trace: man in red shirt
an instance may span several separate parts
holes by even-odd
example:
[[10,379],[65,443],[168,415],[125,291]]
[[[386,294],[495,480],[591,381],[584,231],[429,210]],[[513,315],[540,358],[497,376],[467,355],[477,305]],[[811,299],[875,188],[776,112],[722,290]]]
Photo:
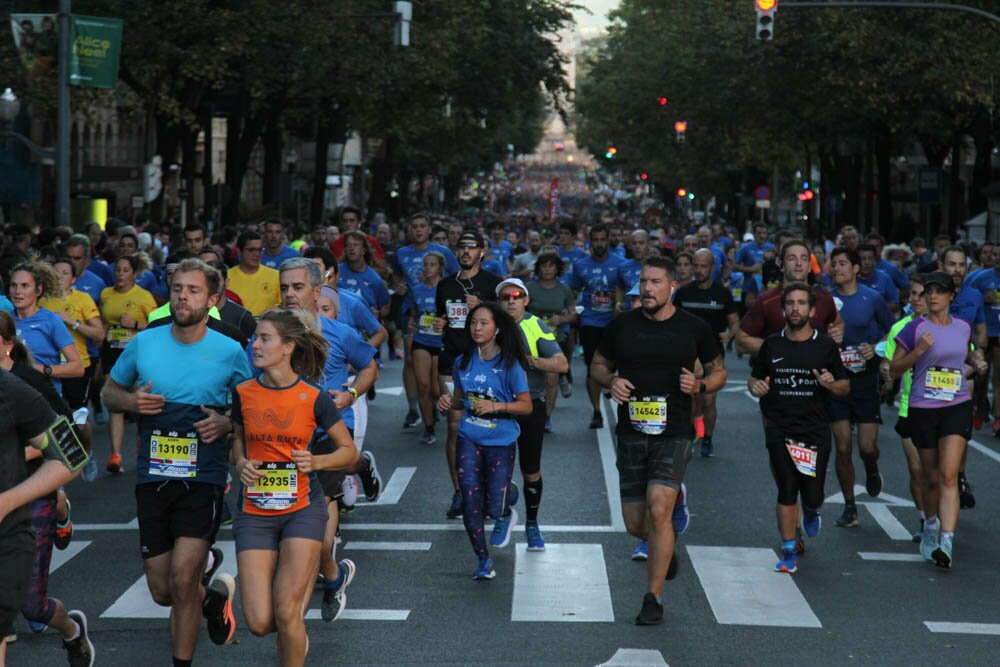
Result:
[[[358,208],[351,206],[344,206],[340,213],[340,225],[341,235],[329,245],[338,262],[343,262],[345,251],[345,236],[348,232],[359,230],[361,223],[361,213]],[[374,236],[364,234],[374,254],[373,267],[378,271],[385,266],[385,251]]]

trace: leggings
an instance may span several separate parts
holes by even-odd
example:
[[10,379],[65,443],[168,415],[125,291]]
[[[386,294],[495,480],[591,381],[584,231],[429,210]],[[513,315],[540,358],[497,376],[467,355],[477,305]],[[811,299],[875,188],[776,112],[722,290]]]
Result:
[[514,467],[515,445],[499,446],[485,446],[477,444],[460,435],[457,440],[456,463],[463,503],[463,522],[476,555],[480,557],[488,554],[484,530],[484,512],[494,518],[509,514],[507,495]]
[[533,411],[527,415],[521,415],[516,418],[520,427],[521,432],[517,441],[520,466],[522,474],[536,474],[540,472],[542,448],[546,418],[546,404],[543,398],[532,398]]
[[48,595],[48,579],[56,525],[56,500],[51,498],[44,498],[31,502],[32,522],[36,537],[36,550],[29,588],[21,609],[22,613],[27,620],[38,623],[48,624],[52,619],[56,611],[56,601]]
[[767,447],[773,474],[777,487],[777,503],[786,506],[795,505],[800,496],[803,504],[811,509],[819,509],[823,503],[825,479],[831,450],[829,443],[817,447],[816,477],[800,474],[785,445],[783,438],[768,437]]

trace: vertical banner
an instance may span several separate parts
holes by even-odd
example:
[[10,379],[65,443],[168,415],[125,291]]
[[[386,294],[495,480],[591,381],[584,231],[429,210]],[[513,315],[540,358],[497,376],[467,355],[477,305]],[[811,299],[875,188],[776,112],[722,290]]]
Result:
[[548,200],[548,218],[550,222],[554,222],[561,216],[559,185],[560,181],[559,177],[554,177],[551,183]]
[[73,15],[70,20],[70,61],[69,84],[74,85],[99,88],[113,88],[117,81],[122,32],[122,20]]
[[10,19],[14,42],[19,58],[27,70],[29,80],[42,76],[56,65],[58,53],[57,17],[53,14],[11,14]]

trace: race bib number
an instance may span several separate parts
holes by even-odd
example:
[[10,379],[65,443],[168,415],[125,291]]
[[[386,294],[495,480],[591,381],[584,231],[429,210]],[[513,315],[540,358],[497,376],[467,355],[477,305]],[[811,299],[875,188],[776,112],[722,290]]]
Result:
[[466,414],[465,419],[467,423],[484,428],[494,429],[497,425],[495,420],[482,417],[475,414],[474,411],[475,406],[482,400],[491,400],[481,394],[468,394],[469,403],[469,407]]
[[469,310],[467,303],[464,301],[449,301],[446,302],[446,314],[448,322],[450,328],[464,328]]
[[742,288],[733,288],[732,291],[733,300],[736,302],[742,302],[742,295],[743,291]]
[[111,348],[117,349],[121,349],[125,348],[134,335],[134,331],[118,326],[113,326],[108,329],[106,336],[106,340]]
[[866,361],[857,347],[848,347],[840,350],[841,360],[847,370],[854,373],[859,373],[865,370],[866,365]]
[[942,401],[952,401],[961,389],[961,370],[939,367],[930,367],[926,373],[924,387],[924,394],[927,399]]
[[591,308],[596,312],[609,312],[612,310],[613,298],[613,293],[608,291],[594,291],[591,296]]
[[431,336],[441,336],[442,332],[436,332],[434,328],[435,318],[434,314],[430,313],[422,313],[418,321],[418,333]]
[[196,432],[181,432],[173,430],[154,429],[151,434],[149,444],[149,474],[163,477],[184,479],[197,477],[198,438]]
[[798,471],[805,476],[816,477],[817,473],[817,466],[818,452],[815,448],[811,448],[803,443],[794,441],[790,439],[785,439],[785,445],[787,450]]
[[644,434],[651,435],[659,435],[665,431],[667,424],[667,402],[665,397],[659,396],[655,397],[643,397],[639,399],[630,399],[628,405],[629,418],[633,428]]
[[264,475],[252,485],[246,488],[246,498],[260,509],[269,510],[285,510],[294,504],[298,497],[298,470],[295,462],[267,462],[258,467],[258,471]]

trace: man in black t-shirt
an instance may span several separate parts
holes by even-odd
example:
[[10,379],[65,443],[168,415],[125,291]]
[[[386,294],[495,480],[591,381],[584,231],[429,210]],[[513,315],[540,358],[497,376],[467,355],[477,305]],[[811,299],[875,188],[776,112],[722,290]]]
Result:
[[[438,357],[438,373],[451,392],[452,388],[452,371],[455,358],[465,350],[469,335],[466,328],[466,319],[470,310],[483,301],[497,301],[496,290],[502,279],[499,275],[481,269],[481,262],[485,253],[486,241],[478,232],[470,230],[463,233],[459,239],[457,247],[460,272],[445,277],[437,284],[435,331],[443,332],[442,341],[443,348]],[[450,519],[462,517],[462,499],[459,487],[456,464],[457,424],[450,423],[446,443],[446,455],[454,492],[451,504],[446,516]]]
[[778,488],[777,516],[782,542],[782,559],[775,565],[775,571],[793,573],[797,570],[796,529],[798,514],[797,503],[801,497],[803,530],[809,538],[817,536],[822,525],[818,509],[823,504],[825,476],[831,448],[831,433],[828,421],[829,394],[844,396],[850,391],[850,383],[837,346],[833,339],[814,330],[809,321],[815,315],[816,295],[812,288],[801,282],[791,282],[783,288],[782,301],[787,325],[781,332],[765,339],[753,364],[747,387],[760,401],[760,408],[766,420],[765,439],[773,475]]
[[[706,247],[695,252],[693,266],[695,281],[679,288],[674,298],[674,303],[683,310],[695,315],[704,320],[718,337],[720,355],[724,356],[726,344],[734,337],[739,327],[739,319],[737,307],[729,290],[712,279],[715,261],[713,253]],[[694,412],[696,424],[696,432],[703,432],[700,449],[702,458],[714,456],[714,447],[712,439],[717,418],[716,392],[694,397]]]
[[[676,272],[672,260],[655,256],[645,260],[639,277],[641,307],[617,316],[606,328],[590,368],[592,379],[610,393],[618,405],[617,434],[617,454],[623,515],[628,532],[649,543],[647,566],[648,588],[636,624],[660,624],[663,616],[661,590],[673,557],[675,538],[672,517],[692,445],[691,397],[724,388],[727,377],[716,336],[704,321],[675,307],[671,300]],[[698,381],[693,372],[696,360],[701,362],[706,377]]]

